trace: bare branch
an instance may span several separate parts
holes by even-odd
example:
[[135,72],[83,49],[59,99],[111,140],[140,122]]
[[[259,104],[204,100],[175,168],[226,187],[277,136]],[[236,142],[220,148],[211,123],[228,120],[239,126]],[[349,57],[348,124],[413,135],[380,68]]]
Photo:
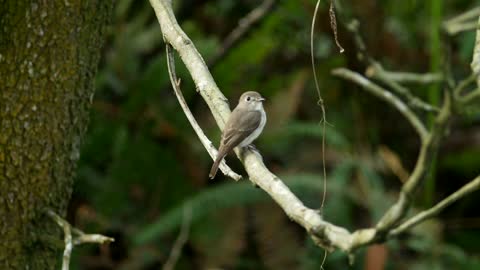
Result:
[[438,143],[443,134],[447,124],[451,116],[451,95],[445,95],[441,111],[436,117],[434,125],[432,129],[426,138],[422,143],[415,167],[408,180],[403,186],[396,203],[390,207],[377,224],[376,227],[380,234],[384,234],[396,226],[405,215],[411,203],[413,195],[420,185],[425,176],[425,175],[431,164],[433,162],[432,157],[438,148]]
[[238,26],[227,36],[223,42],[222,46],[218,52],[208,61],[208,66],[211,67],[213,66],[228,53],[229,50],[234,47],[252,30],[253,26],[257,24],[268,14],[273,10],[276,4],[277,0],[264,0],[260,5],[251,11],[244,17],[238,22]]
[[463,13],[456,16],[444,22],[444,24],[448,24],[461,23],[466,21],[469,20],[478,18],[480,15],[480,7],[476,7]]
[[480,7],[475,8],[470,10],[466,12],[444,22],[443,26],[446,32],[450,35],[454,35],[464,31],[469,31],[473,30],[478,29],[478,25],[475,20],[480,16]]
[[355,83],[362,87],[363,89],[380,98],[387,102],[398,110],[410,123],[414,128],[423,142],[429,134],[428,133],[424,125],[420,120],[416,114],[402,101],[397,97],[387,90],[377,85],[364,77],[360,74],[344,68],[339,68],[332,71],[333,75],[340,77]]
[[425,102],[411,93],[409,89],[401,85],[390,77],[391,74],[387,73],[379,63],[375,62],[368,68],[367,67],[366,75],[373,78],[377,79],[381,81],[387,85],[393,90],[398,93],[404,96],[408,101],[411,106],[417,108],[430,112],[435,111],[433,112],[438,112],[439,109],[432,105]]
[[[68,270],[70,262],[71,254],[74,246],[79,245],[85,243],[95,243],[102,244],[109,243],[115,240],[112,238],[97,234],[86,234],[80,230],[72,227],[68,222],[57,215],[53,210],[47,209],[46,214],[57,223],[57,225],[63,229],[64,233],[64,238],[65,246],[63,254],[62,263],[62,270]],[[76,237],[72,237],[72,234],[76,234]]]
[[[317,211],[306,207],[277,176],[272,173],[266,168],[260,155],[252,151],[246,149],[241,153],[237,148],[236,153],[242,161],[246,169],[251,181],[267,192],[282,208],[291,219],[298,223],[311,233],[314,234],[314,238],[318,244],[330,249],[334,248],[338,248],[345,251],[349,251],[354,243],[362,243],[367,242],[366,237],[372,237],[372,234],[358,233],[354,236],[345,229],[334,225],[324,221]],[[225,98],[216,85],[201,56],[195,48],[190,40],[178,25],[173,14],[171,5],[171,1],[159,1],[151,0],[150,2],[155,11],[164,36],[167,42],[171,44],[179,53],[181,58],[192,76],[198,90],[208,105],[220,128],[223,129],[226,120],[230,114],[229,108]]]
[[[177,78],[175,70],[175,61],[171,47],[171,45],[167,43],[166,46],[167,64],[171,82],[176,96],[186,116],[201,142],[213,160],[215,160],[218,152],[211,142],[204,133],[191,112],[185,100],[180,88],[180,80]],[[222,172],[225,175],[237,181],[243,177],[236,173],[226,164],[225,160],[222,160],[219,167]]]
[[[477,87],[480,88],[480,29],[477,29],[476,34],[476,38],[474,47],[472,60],[471,65],[472,70],[475,77],[476,77]],[[480,13],[479,15],[478,21],[476,24],[477,26],[480,25]]]
[[455,98],[459,98],[464,90],[472,83],[475,81],[476,77],[474,74],[471,74],[471,75],[459,82],[453,91]]
[[[303,227],[312,237],[316,244],[329,250],[337,248],[350,254],[360,247],[385,240],[389,232],[399,224],[405,215],[411,202],[413,194],[421,183],[432,161],[433,154],[438,148],[438,143],[444,132],[451,115],[451,95],[447,92],[442,106],[437,116],[431,131],[427,131],[420,119],[397,97],[390,92],[373,83],[361,75],[347,69],[336,69],[333,74],[358,84],[368,91],[381,98],[400,111],[415,129],[421,138],[422,144],[415,168],[402,188],[398,201],[391,207],[374,228],[361,229],[351,233],[344,228],[325,221],[317,210],[306,207],[277,176],[266,167],[260,154],[247,149],[235,149],[236,154],[243,163],[251,181],[268,193],[273,200],[283,209],[286,215]],[[223,129],[230,112],[227,101],[216,85],[204,61],[190,40],[178,25],[172,10],[171,1],[165,1],[149,0],[154,9],[166,41],[177,50],[190,73],[196,85],[199,92],[208,105],[220,128]]]
[[477,177],[449,196],[431,208],[427,210],[421,212],[412,217],[396,228],[390,231],[389,236],[395,236],[402,233],[407,230],[421,222],[434,216],[441,212],[445,208],[453,203],[475,191],[480,189],[480,176]]
[[383,70],[385,76],[391,80],[400,83],[412,83],[423,84],[438,83],[443,81],[443,78],[441,74],[437,73],[429,73],[421,74],[406,72],[391,71]]
[[459,101],[464,105],[469,104],[475,101],[480,100],[480,88],[478,88],[473,91],[461,97],[459,97]]
[[368,52],[364,41],[359,29],[361,24],[355,18],[348,23],[344,23],[347,30],[353,34],[354,43],[359,53],[359,59],[369,66],[366,72],[366,76],[375,78],[381,81],[391,88],[394,91],[404,96],[412,107],[418,108],[430,112],[437,112],[438,108],[425,102],[416,96],[412,94],[410,90],[404,86],[401,85],[400,82],[407,82],[408,80],[412,81],[425,83],[437,79],[442,79],[437,76],[428,76],[409,73],[403,73],[389,72],[384,69],[381,64],[374,59]]

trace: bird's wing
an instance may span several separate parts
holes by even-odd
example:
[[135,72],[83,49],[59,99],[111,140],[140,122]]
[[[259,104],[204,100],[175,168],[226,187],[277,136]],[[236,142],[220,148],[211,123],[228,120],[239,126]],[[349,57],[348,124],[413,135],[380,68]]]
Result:
[[225,127],[224,131],[222,135],[222,143],[227,146],[236,147],[240,143],[259,127],[261,120],[261,112],[257,111],[249,111],[245,112],[234,110],[227,123]]

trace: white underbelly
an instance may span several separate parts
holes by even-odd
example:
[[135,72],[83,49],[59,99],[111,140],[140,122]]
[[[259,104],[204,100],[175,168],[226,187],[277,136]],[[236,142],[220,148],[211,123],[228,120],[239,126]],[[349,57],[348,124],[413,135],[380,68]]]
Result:
[[239,144],[239,147],[244,147],[252,143],[261,133],[262,132],[267,120],[266,114],[264,110],[261,110],[261,114],[262,114],[260,123],[256,130],[255,130]]

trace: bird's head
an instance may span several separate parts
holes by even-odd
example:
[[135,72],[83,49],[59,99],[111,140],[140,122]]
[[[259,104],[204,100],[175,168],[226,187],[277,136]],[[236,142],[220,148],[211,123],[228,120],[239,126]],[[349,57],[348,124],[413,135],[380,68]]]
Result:
[[258,92],[252,91],[248,91],[244,93],[240,97],[239,101],[239,105],[246,108],[253,109],[257,110],[262,108],[262,104],[265,99]]

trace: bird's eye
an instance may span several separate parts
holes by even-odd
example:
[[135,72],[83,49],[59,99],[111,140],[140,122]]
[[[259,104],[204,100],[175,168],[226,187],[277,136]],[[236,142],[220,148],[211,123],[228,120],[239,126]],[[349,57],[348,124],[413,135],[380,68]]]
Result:
[[246,101],[250,101],[251,100],[250,96],[247,96]]

